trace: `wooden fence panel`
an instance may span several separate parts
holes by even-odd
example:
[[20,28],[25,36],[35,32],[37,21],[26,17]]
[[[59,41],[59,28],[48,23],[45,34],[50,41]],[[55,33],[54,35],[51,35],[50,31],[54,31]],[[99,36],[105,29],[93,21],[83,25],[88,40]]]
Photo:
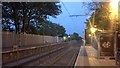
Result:
[[[2,45],[3,49],[5,47],[14,47],[15,45],[20,46],[31,46],[40,45],[46,43],[56,43],[57,41],[57,37],[55,36],[44,36],[40,35],[28,34],[16,34],[12,32],[2,32]],[[58,38],[58,42],[62,42],[63,40],[63,38],[59,37]]]

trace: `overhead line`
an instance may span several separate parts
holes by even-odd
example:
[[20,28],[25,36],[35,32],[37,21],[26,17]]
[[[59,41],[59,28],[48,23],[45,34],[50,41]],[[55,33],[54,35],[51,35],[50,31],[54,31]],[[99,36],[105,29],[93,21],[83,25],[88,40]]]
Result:
[[[69,15],[70,17],[70,14],[64,3],[61,1],[64,7]],[[74,24],[74,21],[71,17],[71,19]]]
[[70,14],[63,2],[62,3],[64,7],[68,13],[70,16]]

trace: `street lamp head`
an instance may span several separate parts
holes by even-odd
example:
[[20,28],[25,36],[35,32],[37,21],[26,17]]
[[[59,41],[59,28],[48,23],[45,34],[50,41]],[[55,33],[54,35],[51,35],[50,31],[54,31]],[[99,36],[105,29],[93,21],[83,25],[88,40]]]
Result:
[[70,38],[70,36],[67,37]]
[[91,37],[91,34],[89,34],[89,37]]
[[111,8],[116,9],[114,10],[118,9],[118,0],[111,0],[110,4],[111,6]]
[[118,1],[120,0],[111,0],[110,3],[110,5],[111,11],[114,15],[118,13]]
[[62,38],[65,40],[68,38],[65,36]]
[[91,33],[94,33],[98,30],[96,28],[90,28]]

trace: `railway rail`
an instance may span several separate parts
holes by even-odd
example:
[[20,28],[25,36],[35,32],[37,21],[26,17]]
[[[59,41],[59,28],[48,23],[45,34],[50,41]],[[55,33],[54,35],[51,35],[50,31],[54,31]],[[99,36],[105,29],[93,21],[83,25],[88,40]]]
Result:
[[[46,53],[55,50],[65,47],[65,44],[67,44],[67,43],[55,44],[55,45],[46,45],[46,46],[30,47],[30,48],[26,48],[26,49],[18,49],[18,50],[6,51],[6,52],[2,52],[2,65],[5,65],[9,63],[11,63],[16,61],[18,61],[22,59],[24,59],[34,55],[33,56],[38,54]],[[64,44],[64,45],[61,45],[61,44]],[[61,45],[61,46],[60,45]]]
[[19,66],[68,66],[73,67],[75,62],[80,48],[80,44],[68,44],[67,47],[64,48],[53,52],[46,55],[40,57],[34,60],[31,60],[31,62],[27,62]]
[[[73,67],[76,60],[80,48],[80,43],[72,43],[72,42],[69,42],[69,43],[64,43],[64,44],[54,45],[50,47],[50,46],[44,48],[44,51],[42,51],[42,47],[41,50],[38,50],[39,52],[37,52],[37,55],[32,55],[31,58],[30,57],[27,57],[27,59],[25,58],[24,59],[22,58],[22,59],[17,60],[18,62],[15,63],[15,61],[13,61],[13,63],[9,62],[10,63],[4,64],[4,66],[9,66],[12,65],[12,66],[70,66]],[[26,59],[25,61],[24,59]],[[27,59],[29,59],[28,61]],[[23,61],[22,60],[23,59]],[[47,50],[48,49],[48,50]],[[34,52],[35,53],[35,52]],[[32,58],[32,59],[31,59]],[[21,62],[20,62],[21,61]],[[24,62],[23,62],[24,61]]]

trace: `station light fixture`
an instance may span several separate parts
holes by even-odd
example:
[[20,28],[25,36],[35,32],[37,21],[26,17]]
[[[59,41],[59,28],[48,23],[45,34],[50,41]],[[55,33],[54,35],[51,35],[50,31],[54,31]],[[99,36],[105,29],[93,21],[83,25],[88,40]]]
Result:
[[88,36],[91,37],[93,35],[89,34]]
[[97,30],[98,29],[91,27],[93,28],[90,28],[91,33],[95,33]]
[[70,38],[70,36],[67,37]]
[[[115,16],[118,16],[118,6],[119,0],[111,0],[110,3],[110,7],[111,17],[115,18],[113,17]],[[116,18],[117,18],[118,17],[116,17]]]
[[65,40],[68,38],[65,36],[62,38]]

